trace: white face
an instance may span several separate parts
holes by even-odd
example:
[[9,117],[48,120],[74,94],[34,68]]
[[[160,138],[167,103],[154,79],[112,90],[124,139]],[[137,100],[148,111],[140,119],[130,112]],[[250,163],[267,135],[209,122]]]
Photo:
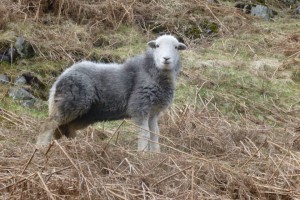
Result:
[[187,48],[186,47],[183,43],[178,42],[178,40],[174,37],[170,35],[164,35],[159,37],[155,40],[148,42],[148,45],[153,49],[154,59],[157,67],[161,69],[170,70],[174,69],[179,60],[179,50],[183,50]]

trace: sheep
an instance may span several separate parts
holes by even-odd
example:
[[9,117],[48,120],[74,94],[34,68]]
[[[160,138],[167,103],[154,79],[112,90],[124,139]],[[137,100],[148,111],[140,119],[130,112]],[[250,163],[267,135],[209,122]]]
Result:
[[96,122],[131,118],[140,129],[138,143],[138,151],[143,151],[160,152],[158,118],[161,112],[167,108],[171,103],[173,98],[175,87],[175,81],[180,69],[180,61],[179,50],[186,50],[186,45],[180,42],[173,35],[163,35],[147,43],[149,47],[145,53],[129,59],[122,64],[110,63],[96,63],[88,61],[82,61],[73,65],[64,71],[54,83],[50,91],[49,100],[49,118],[37,140],[37,145],[41,146],[49,144],[52,138],[57,139],[61,138],[62,134],[69,138],[76,137],[76,130],[82,129]]

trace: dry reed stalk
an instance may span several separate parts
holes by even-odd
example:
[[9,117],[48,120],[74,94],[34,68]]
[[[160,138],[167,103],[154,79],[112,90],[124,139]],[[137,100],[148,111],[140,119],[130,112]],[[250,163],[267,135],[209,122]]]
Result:
[[[298,139],[295,133],[286,127],[293,125],[300,119],[295,114],[272,102],[270,107],[254,102],[250,102],[246,97],[222,92],[216,92],[207,97],[200,96],[200,90],[205,88],[208,81],[204,79],[195,92],[194,103],[181,106],[173,106],[160,122],[162,135],[160,143],[163,152],[155,154],[138,154],[130,141],[136,141],[136,136],[120,134],[120,131],[127,133],[124,124],[129,125],[130,129],[141,128],[128,121],[123,121],[105,142],[91,135],[89,130],[81,131],[77,139],[60,143],[55,141],[45,152],[33,150],[30,142],[35,140],[38,131],[35,127],[39,120],[26,116],[20,116],[10,111],[1,110],[0,143],[0,199],[38,199],[43,195],[51,199],[75,199],[79,198],[100,199],[249,199],[299,199],[299,166],[300,162],[299,151],[296,147]],[[72,19],[81,24],[86,24],[90,32],[99,26],[105,26],[114,29],[137,20],[137,16],[143,17],[144,29],[151,20],[161,20],[161,25],[165,25],[167,29],[180,35],[186,35],[177,23],[179,16],[169,12],[170,4],[166,1],[150,1],[130,0],[128,4],[119,0],[113,0],[98,2],[91,0],[72,0],[56,1],[53,13],[54,24],[48,26],[55,29],[50,32],[38,27],[29,38],[36,50],[44,59],[77,61],[76,53],[82,53],[83,58],[96,39],[82,31],[81,38],[74,36],[73,28],[69,32],[54,23],[63,23],[65,19]],[[227,34],[235,31],[233,27],[223,20],[223,16],[233,11],[226,7],[208,6],[202,1],[197,0],[192,2],[176,1],[176,5],[185,15],[181,17],[185,20],[193,15],[193,10],[203,10],[203,16],[210,16],[209,20],[216,22]],[[26,22],[31,20],[42,21],[46,14],[47,1],[22,0],[17,4],[12,4],[14,11]],[[243,108],[245,115],[240,115],[238,120],[232,120],[223,115],[215,101],[216,96]],[[298,37],[290,35],[282,35],[276,39],[281,42],[287,38],[286,49],[290,56],[297,57],[298,51],[293,52]],[[254,117],[251,111],[272,116],[277,127],[251,121]],[[234,11],[233,16],[240,22],[248,18]],[[45,41],[63,41],[62,44],[52,43],[42,46]],[[252,44],[246,44],[252,53],[257,53]],[[73,42],[80,39],[84,42],[74,45]],[[278,46],[274,50],[285,51]],[[189,43],[189,38],[182,37]],[[195,21],[201,21],[201,16]],[[116,136],[116,142],[111,142]],[[149,5],[154,6],[147,10]],[[91,20],[90,25],[86,20]]]
[[34,156],[37,151],[37,149],[35,149],[32,155],[26,164],[20,175],[24,175],[23,174],[28,167],[32,160]]
[[55,199],[53,195],[49,189],[48,188],[45,182],[40,173],[41,172],[37,172],[38,176],[40,179],[46,191],[50,198],[50,199],[54,200]]

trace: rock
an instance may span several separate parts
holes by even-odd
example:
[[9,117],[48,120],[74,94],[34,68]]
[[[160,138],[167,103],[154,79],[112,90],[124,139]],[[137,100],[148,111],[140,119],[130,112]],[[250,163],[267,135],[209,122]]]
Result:
[[0,54],[0,61],[3,61],[10,62],[10,57],[4,54]]
[[14,100],[18,100],[22,106],[26,107],[30,107],[34,106],[38,99],[37,99],[29,92],[23,88],[18,87],[14,87],[10,89],[8,95],[14,99]]
[[16,55],[17,57],[16,50],[13,48],[9,48],[9,49],[2,53],[0,53],[0,61],[4,61],[9,62],[15,61]]
[[46,88],[46,86],[43,82],[38,79],[38,77],[29,72],[25,72],[27,73],[23,73],[22,76],[26,79],[26,83],[36,89],[40,89],[42,90]]
[[35,97],[29,92],[23,88],[19,87],[14,87],[9,90],[9,96],[16,100],[28,100],[35,99]]
[[274,15],[273,16],[273,11],[266,6],[260,5],[254,5],[256,6],[252,6],[251,11],[251,15],[261,17],[265,19],[266,20],[270,20]]
[[29,100],[25,100],[21,101],[21,105],[25,107],[33,107],[35,105],[36,101],[35,99],[31,99]]
[[287,6],[297,3],[297,0],[283,0],[283,4],[284,2]]
[[19,55],[23,58],[30,58],[34,56],[35,54],[35,52],[33,46],[27,41],[22,37],[18,37],[15,43],[15,47]]
[[15,80],[15,84],[18,85],[23,85],[27,83],[26,78],[24,76],[20,76]]
[[6,75],[4,74],[0,74],[0,83],[3,84],[8,84],[10,82],[10,78]]
[[235,7],[239,9],[243,12],[247,14],[250,14],[251,12],[252,4],[245,3],[241,2],[239,2],[235,4]]
[[265,19],[266,20],[270,20],[270,18],[271,18],[278,14],[277,12],[271,9],[264,5],[257,4],[257,5],[249,1],[248,3],[246,2],[237,2],[235,5],[235,7],[239,9],[243,12],[247,14],[252,14],[250,15],[261,17]]
[[299,5],[296,9],[296,14],[299,14],[300,16],[300,7]]

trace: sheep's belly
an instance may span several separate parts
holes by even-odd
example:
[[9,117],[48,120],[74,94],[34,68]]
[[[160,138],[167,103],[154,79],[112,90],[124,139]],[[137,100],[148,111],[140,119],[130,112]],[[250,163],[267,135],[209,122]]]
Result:
[[101,121],[106,121],[117,120],[126,118],[130,117],[126,114],[126,108],[118,108],[114,109],[112,108],[108,109],[102,108],[101,110],[101,107],[93,105],[91,108],[87,113],[82,115],[75,120],[79,120],[77,121],[85,123],[87,124],[90,124]]

